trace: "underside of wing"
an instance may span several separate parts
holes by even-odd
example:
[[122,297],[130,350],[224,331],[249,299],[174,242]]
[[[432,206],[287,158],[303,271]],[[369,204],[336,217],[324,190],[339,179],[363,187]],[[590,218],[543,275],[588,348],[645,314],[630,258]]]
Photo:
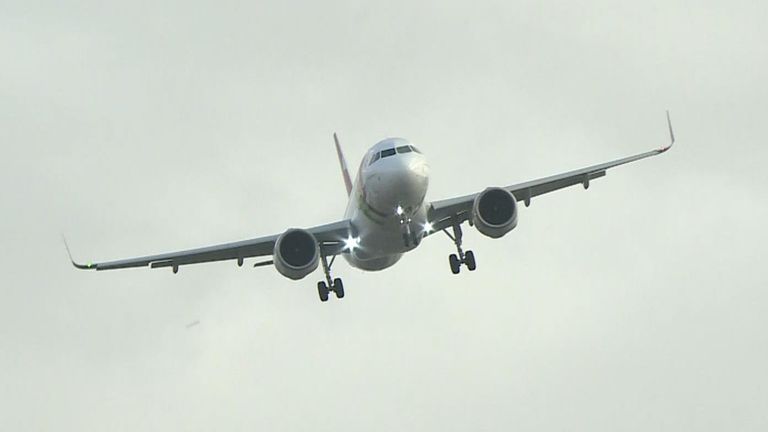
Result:
[[[237,260],[238,264],[242,265],[244,259],[253,257],[268,256],[272,255],[277,241],[281,235],[277,234],[246,240],[180,251],[147,256],[103,262],[81,264],[74,261],[70,253],[70,258],[74,266],[80,269],[93,270],[108,270],[141,267],[159,268],[164,267],[171,267],[176,271],[179,266],[209,262],[228,260]],[[349,237],[354,230],[349,220],[338,222],[319,226],[306,230],[313,236],[323,254],[334,254],[339,252],[343,246],[343,240]]]
[[[668,111],[667,120],[670,137],[670,143],[662,148],[568,172],[508,186],[502,188],[513,194],[516,200],[524,202],[526,206],[530,204],[532,198],[544,194],[575,185],[583,185],[585,189],[589,187],[591,180],[605,176],[608,169],[664,153],[671,148],[674,143],[674,136]],[[459,197],[432,202],[428,210],[428,216],[435,230],[439,230],[456,223],[460,223],[467,220],[475,200],[480,192]]]

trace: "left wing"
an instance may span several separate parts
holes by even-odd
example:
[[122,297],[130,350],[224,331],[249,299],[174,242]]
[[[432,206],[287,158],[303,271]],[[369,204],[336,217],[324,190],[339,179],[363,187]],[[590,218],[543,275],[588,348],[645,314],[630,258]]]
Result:
[[[608,169],[664,153],[671,148],[675,140],[669,115],[667,110],[667,119],[671,143],[658,149],[611,161],[564,173],[505,187],[504,188],[513,194],[518,202],[523,201],[527,207],[532,198],[541,195],[571,186],[581,184],[585,189],[589,187],[591,180],[605,176]],[[479,192],[461,197],[432,202],[428,208],[428,219],[432,222],[433,232],[438,231],[469,219],[472,206]]]
[[[237,260],[238,265],[242,265],[245,258],[264,256],[271,256],[279,234],[235,242],[175,252],[105,262],[80,264],[74,261],[70,252],[70,259],[75,268],[90,270],[107,270],[140,267],[148,267],[152,268],[171,267],[176,272],[179,266],[184,265],[226,260]],[[347,239],[353,229],[349,220],[344,220],[339,222],[318,226],[307,230],[316,238],[322,254],[332,255],[340,252],[343,247],[343,239]],[[272,264],[270,261],[259,264]],[[68,253],[70,248],[65,243]]]

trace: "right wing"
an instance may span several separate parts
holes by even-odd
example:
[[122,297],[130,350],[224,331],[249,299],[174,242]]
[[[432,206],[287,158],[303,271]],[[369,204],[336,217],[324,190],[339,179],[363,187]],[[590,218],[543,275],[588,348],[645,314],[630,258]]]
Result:
[[[269,236],[181,251],[120,260],[83,264],[75,262],[70,254],[70,259],[75,268],[89,270],[107,270],[140,267],[160,268],[165,267],[172,267],[175,273],[180,265],[185,265],[226,260],[237,260],[240,266],[245,258],[264,256],[271,256],[279,234]],[[353,230],[349,219],[338,222],[315,227],[307,230],[314,235],[323,254],[328,255],[338,254],[343,248],[344,240],[349,238]],[[69,254],[69,248],[65,240],[65,246]]]
[[[580,184],[588,188],[591,180],[605,176],[608,169],[663,153],[671,148],[675,140],[668,111],[667,118],[670,137],[670,143],[658,149],[572,171],[509,186],[503,188],[512,193],[518,201],[523,201],[526,206],[530,205],[531,198],[571,186]],[[433,233],[469,219],[472,206],[478,193],[432,202],[428,208],[428,218],[432,224]]]

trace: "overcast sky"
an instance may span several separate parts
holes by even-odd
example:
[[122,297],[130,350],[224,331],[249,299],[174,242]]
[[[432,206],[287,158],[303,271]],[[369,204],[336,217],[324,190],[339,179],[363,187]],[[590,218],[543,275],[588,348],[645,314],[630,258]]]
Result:
[[[6,0],[0,4],[0,177],[3,186],[0,267],[0,431],[200,431],[583,430],[594,431],[767,430],[768,424],[768,272],[765,267],[767,203],[768,6],[761,1],[525,2],[374,2],[133,2]],[[331,139],[336,130],[353,168],[370,145],[387,136],[405,136],[425,151],[432,168],[429,198],[440,199],[547,175],[659,147],[668,141],[664,112],[669,107],[679,142],[668,154],[611,171],[588,190],[572,188],[537,199],[521,211],[518,229],[495,241],[468,229],[464,241],[477,255],[478,271],[453,276],[447,266],[453,243],[435,235],[387,271],[366,274],[341,261],[333,270],[345,280],[346,299],[320,303],[315,286],[321,271],[294,283],[271,268],[238,268],[230,262],[184,267],[177,276],[167,269],[80,273],[70,266],[60,236],[66,234],[77,259],[99,261],[237,240],[340,219],[346,198]]]

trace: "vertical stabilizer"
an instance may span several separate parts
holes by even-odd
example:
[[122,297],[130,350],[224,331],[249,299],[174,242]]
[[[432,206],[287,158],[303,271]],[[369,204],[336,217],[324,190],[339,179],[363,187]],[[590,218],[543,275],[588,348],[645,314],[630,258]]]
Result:
[[347,166],[347,164],[340,146],[338,138],[336,133],[334,133],[334,139],[337,153],[344,181],[348,196],[351,194],[352,187],[352,183]]

